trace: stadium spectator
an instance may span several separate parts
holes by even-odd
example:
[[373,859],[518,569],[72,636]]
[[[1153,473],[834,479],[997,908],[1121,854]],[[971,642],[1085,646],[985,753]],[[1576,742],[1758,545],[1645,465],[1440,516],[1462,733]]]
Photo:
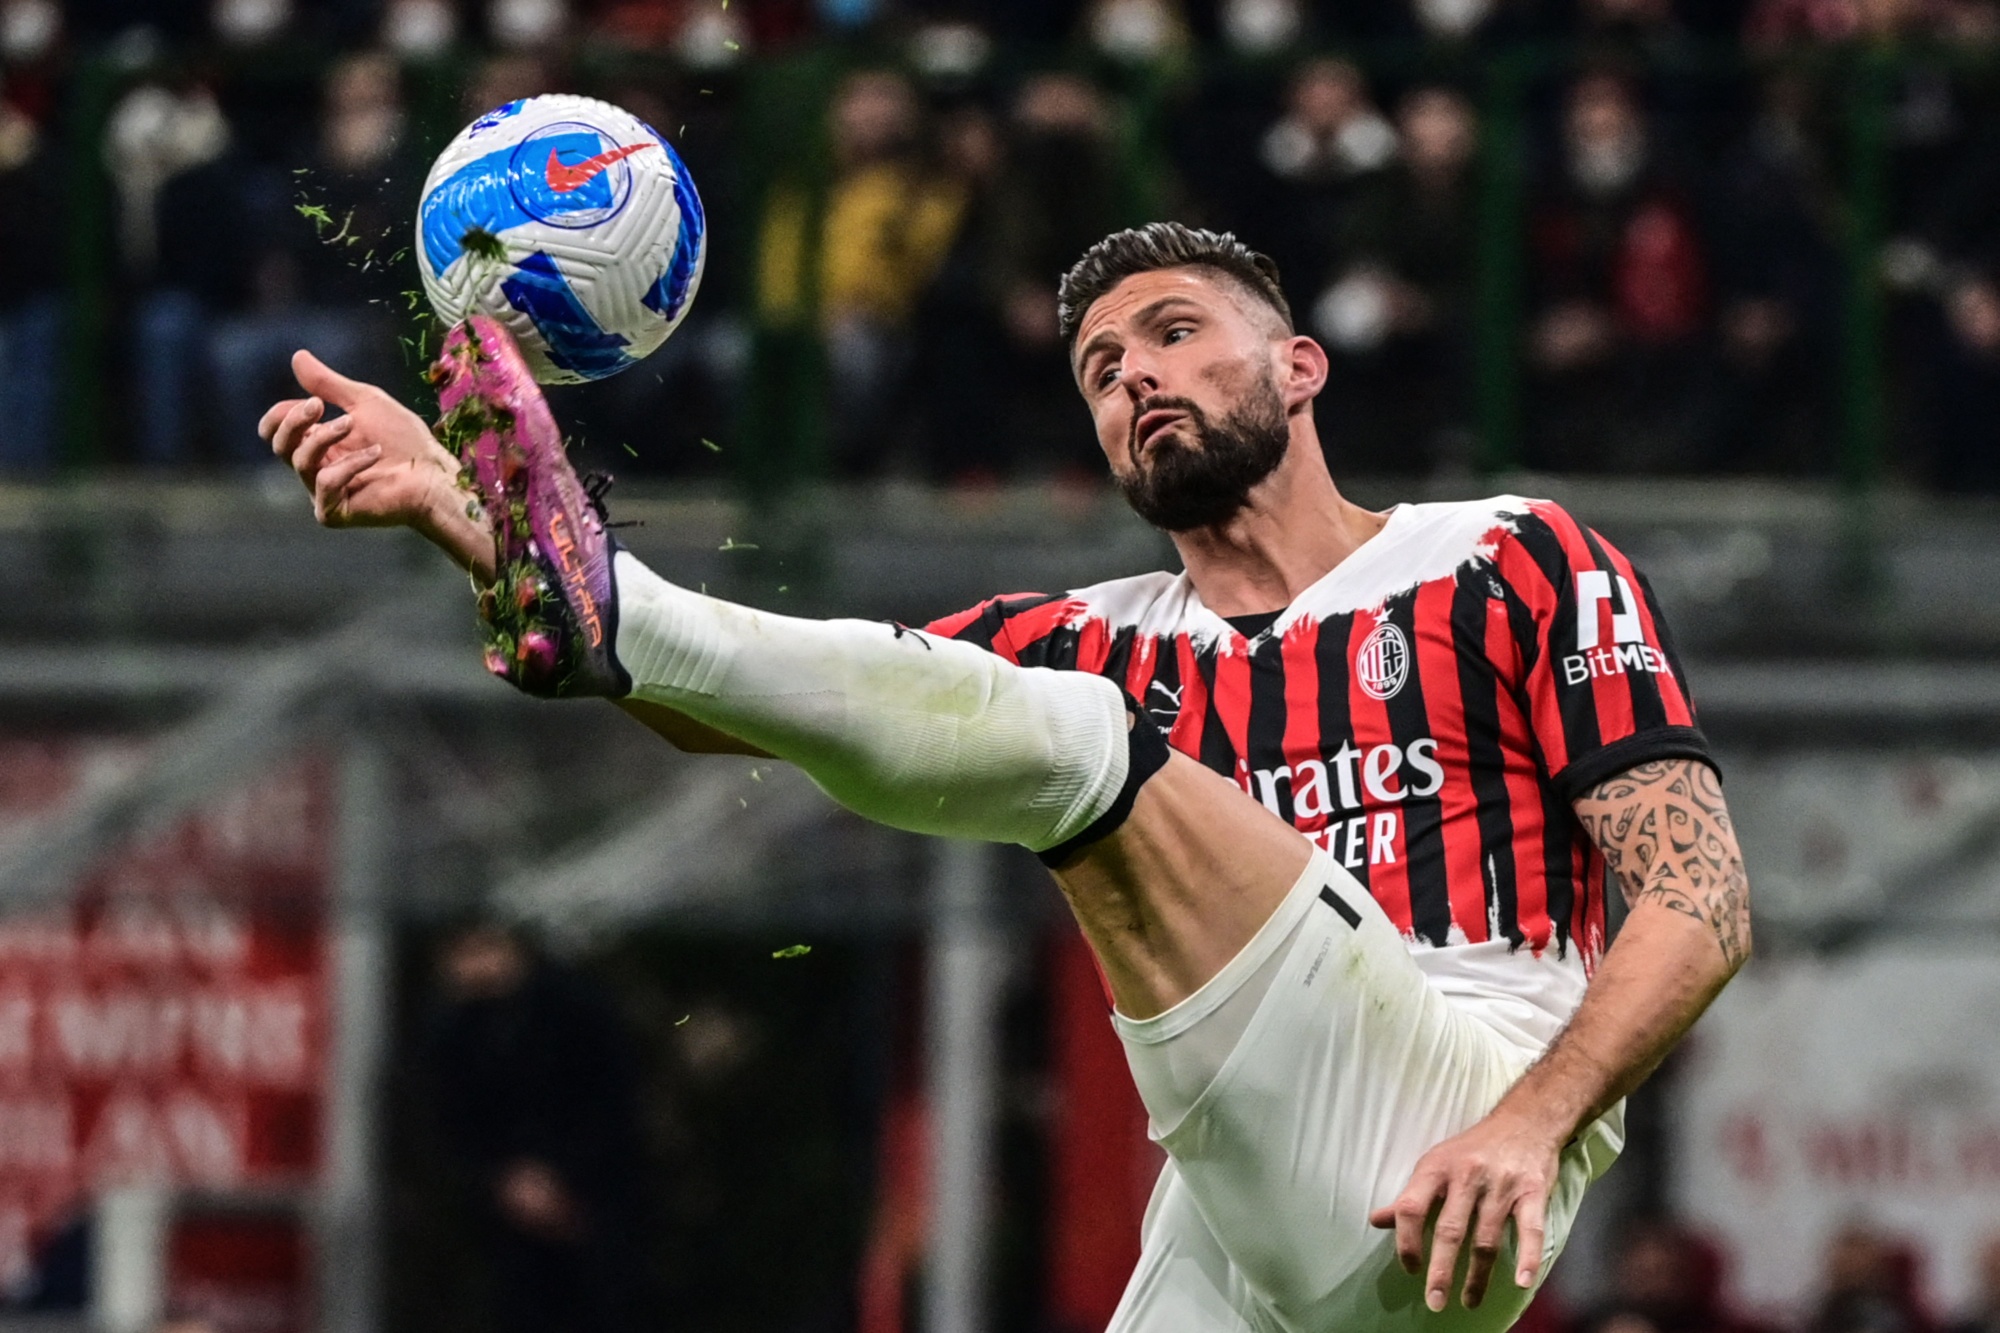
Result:
[[1975,1305],[1966,1317],[1951,1326],[1950,1333],[2000,1333],[2000,1231],[1987,1236],[1979,1254],[1979,1270],[1980,1288]]
[[1903,438],[1902,472],[1945,489],[1991,493],[2000,489],[2000,461],[1988,440],[1991,415],[2000,404],[2000,349],[1990,324],[2000,263],[2000,133],[1995,132],[1995,91],[1983,75],[1921,57],[1897,64],[1896,77],[1877,93],[1886,132],[1887,175],[1874,202],[1886,233],[1882,264],[1889,291],[1889,360]]
[[1057,72],[1032,76],[1017,93],[997,181],[982,192],[966,232],[967,278],[972,284],[949,287],[966,298],[960,307],[968,331],[953,334],[946,304],[932,307],[926,343],[940,354],[961,356],[956,374],[937,366],[921,380],[930,387],[925,438],[940,471],[967,481],[1019,471],[1076,470],[1092,466],[1095,448],[1073,428],[1075,390],[1056,324],[1056,279],[1083,249],[1116,222],[1124,165],[1114,136],[1115,109],[1103,92],[1078,75]]
[[1530,356],[1534,374],[1528,454],[1531,465],[1556,470],[1658,472],[1691,470],[1704,423],[1700,391],[1709,295],[1709,266],[1669,150],[1625,79],[1597,71],[1578,79],[1567,94],[1556,166],[1543,180],[1531,223],[1535,270]]
[[1718,309],[1719,401],[1712,451],[1699,461],[1715,470],[1800,473],[1831,468],[1832,382],[1824,370],[1835,359],[1839,297],[1838,188],[1810,82],[1792,71],[1766,77],[1757,114],[1723,154],[1715,174],[1714,251]]
[[1286,88],[1274,85],[1270,60],[1207,60],[1162,103],[1162,139],[1176,189],[1185,193],[1187,221],[1235,233],[1268,252],[1273,222],[1265,201],[1275,185],[1254,148],[1284,110]]
[[1000,226],[1006,204],[1001,183],[1008,166],[1003,130],[991,112],[970,102],[945,114],[939,127],[939,165],[967,192],[966,218],[914,313],[913,418],[904,424],[922,457],[923,470],[941,480],[982,483],[1011,471],[1019,441],[1007,423],[1011,377],[1003,366],[1008,350],[996,273]]
[[1952,226],[1966,214],[1970,191],[1991,197],[1994,177],[1986,165],[1992,158],[1996,91],[1982,61],[1965,62],[1964,56],[1990,55],[2000,35],[2000,12],[1987,0],[1758,0],[1745,23],[1745,35],[1751,49],[1813,43],[1847,43],[1895,58],[1879,61],[1841,87],[1843,103],[1881,142],[1887,178],[1865,206],[1879,211],[1887,236],[1920,246],[1934,257],[1947,256],[1959,237]]
[[407,60],[429,60],[444,56],[453,46],[460,36],[460,21],[456,6],[445,0],[387,0],[382,9],[378,38],[384,48]]
[[1317,59],[1304,64],[1291,79],[1284,113],[1264,131],[1256,151],[1264,173],[1254,204],[1258,225],[1245,230],[1245,237],[1276,260],[1290,290],[1303,294],[1322,291],[1334,276],[1346,214],[1360,188],[1392,163],[1397,151],[1396,131],[1371,102],[1363,73],[1347,60]]
[[1915,1251],[1865,1225],[1851,1224],[1840,1228],[1830,1240],[1824,1263],[1823,1294],[1805,1326],[1808,1333],[1928,1333],[1932,1326],[1916,1293]]
[[1592,57],[1601,60],[1617,56],[1645,59],[1656,65],[1671,55],[1685,34],[1672,0],[1576,0],[1574,11],[1577,37]]
[[1222,48],[1238,56],[1259,60],[1295,49],[1307,33],[1308,15],[1302,0],[1220,0],[1216,7],[1216,29]]
[[[391,257],[407,247],[408,201],[421,177],[401,154],[404,120],[398,71],[389,57],[366,53],[340,60],[327,76],[318,144],[304,169],[281,177],[294,196],[266,204],[279,220],[251,308],[217,322],[211,341],[222,440],[228,455],[261,462],[264,452],[242,423],[255,421],[257,397],[272,378],[286,373],[291,350],[300,345],[325,345],[378,375],[391,376],[396,362],[387,306],[415,274],[406,254],[392,266]],[[321,216],[301,215],[316,206]]]
[[1389,40],[1421,42],[1429,59],[1456,60],[1475,56],[1508,42],[1553,35],[1560,7],[1542,0],[1378,0],[1374,3],[1341,8],[1339,36],[1358,42]]
[[0,256],[0,471],[33,471],[48,468],[56,459],[57,396],[61,383],[62,305],[56,257],[64,251],[62,211],[58,204],[64,163],[40,125],[9,101],[0,100],[0,235],[8,241]]
[[1835,43],[1853,41],[1886,41],[1926,35],[1977,39],[1991,34],[1990,17],[1983,21],[1978,11],[1982,6],[1962,0],[1754,0],[1744,20],[1744,37],[1753,46],[1771,47],[1800,43]]
[[59,109],[63,92],[62,78],[69,50],[65,13],[53,0],[8,0],[0,6],[0,83],[4,84],[8,103],[40,125]]
[[[318,144],[303,167],[256,159],[232,145],[230,128],[199,89],[173,101],[163,94],[143,104],[136,93],[113,124],[113,142],[134,165],[124,178],[127,259],[155,280],[136,313],[140,460],[157,466],[187,462],[200,435],[211,435],[221,461],[256,464],[269,456],[251,428],[271,380],[285,374],[294,347],[321,344],[382,376],[393,375],[395,351],[387,309],[415,277],[406,242],[414,169],[402,153],[403,115],[395,66],[384,56],[359,54],[338,62],[328,76]],[[159,171],[155,139],[177,146],[170,174]],[[208,420],[196,420],[202,403],[211,410]],[[151,186],[148,173],[166,176]]]
[[[256,238],[270,220],[256,217],[249,206],[253,170],[233,152],[235,136],[211,90],[199,83],[179,92],[144,83],[123,98],[108,125],[105,150],[120,201],[120,245],[127,270],[150,283],[135,312],[140,458],[148,463],[174,463],[186,459],[206,376],[205,343],[208,317],[238,303],[256,256]],[[235,215],[239,226],[225,230],[213,224],[223,215]]]
[[437,957],[438,1002],[428,1027],[427,1068],[433,1076],[443,1140],[456,1158],[494,1292],[493,1327],[525,1333],[609,1333],[648,1326],[647,1215],[642,1202],[643,1153],[638,1109],[640,1076],[631,1038],[609,1001],[579,975],[537,955],[502,928],[477,923],[447,933]]
[[1435,84],[1412,90],[1398,108],[1401,157],[1355,200],[1344,222],[1340,273],[1306,312],[1310,326],[1334,355],[1333,379],[1322,408],[1330,447],[1346,472],[1411,474],[1470,464],[1470,327],[1474,298],[1477,202],[1472,170],[1478,131],[1475,114],[1462,93]]
[[756,285],[759,314],[769,326],[818,328],[826,357],[832,452],[837,468],[862,473],[880,466],[912,358],[912,321],[918,302],[944,262],[965,215],[966,184],[937,169],[924,153],[922,109],[909,82],[899,73],[871,68],[849,75],[836,91],[827,118],[835,173],[820,204],[803,180],[785,181],[772,188],[762,220]]
[[535,51],[555,48],[568,38],[571,25],[570,6],[567,0],[490,0],[483,13],[485,32],[489,42],[498,49],[516,51]]
[[304,173],[303,192],[322,201],[330,216],[318,226],[313,245],[301,243],[300,287],[307,303],[325,307],[357,307],[393,298],[414,273],[414,265],[391,265],[391,256],[408,248],[410,202],[422,180],[422,167],[407,152],[408,133],[397,65],[384,54],[362,54],[337,63],[328,78],[319,144]]
[[1412,0],[1410,8],[1417,25],[1426,38],[1440,42],[1463,42],[1497,26],[1496,19],[1504,13],[1505,7],[1490,0]]
[[467,121],[512,100],[563,90],[551,65],[536,55],[515,52],[491,56],[480,62],[471,78],[467,81],[460,105],[461,114]]
[[1084,32],[1094,49],[1116,66],[1131,68],[1155,67],[1175,59],[1186,50],[1190,35],[1184,13],[1175,0],[1089,0],[1083,19]]

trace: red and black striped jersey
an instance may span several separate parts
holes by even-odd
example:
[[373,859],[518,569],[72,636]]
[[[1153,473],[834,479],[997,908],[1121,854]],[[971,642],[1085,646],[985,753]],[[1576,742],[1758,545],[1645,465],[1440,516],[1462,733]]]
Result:
[[1553,502],[1508,496],[1482,501],[1398,506],[1380,531],[1265,625],[1234,626],[1205,607],[1185,573],[1124,578],[1062,595],[1010,594],[933,623],[931,631],[976,643],[1020,664],[1097,672],[1119,682],[1167,731],[1172,745],[1231,779],[1311,838],[1362,881],[1446,990],[1530,999],[1543,1017],[1561,1021],[1573,1007],[1604,943],[1604,866],[1570,808],[1578,795],[1637,763],[1680,755],[1710,761],[1680,664],[1650,588],[1624,555]]

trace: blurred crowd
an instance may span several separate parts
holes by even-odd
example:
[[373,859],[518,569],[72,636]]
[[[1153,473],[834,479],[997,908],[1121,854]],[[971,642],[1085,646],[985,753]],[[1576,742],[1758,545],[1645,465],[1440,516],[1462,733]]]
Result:
[[1229,229],[1277,258],[1298,319],[1335,361],[1320,417],[1336,473],[1417,476],[1510,464],[1561,473],[1887,475],[1943,490],[2000,490],[2000,1],[1986,0],[586,0],[0,0],[0,467],[33,471],[67,459],[171,469],[247,464],[262,454],[251,427],[300,343],[355,374],[414,386],[412,217],[428,160],[467,119],[514,96],[567,89],[616,100],[678,139],[711,214],[711,266],[689,325],[652,362],[558,404],[609,461],[666,472],[743,468],[958,481],[1093,474],[1100,468],[1057,341],[1055,281],[1083,247],[1115,227],[1162,216]]
[[2000,1328],[2000,1233],[1988,1238],[1979,1255],[1978,1291],[1971,1306],[1953,1317],[1930,1306],[1918,1248],[1897,1236],[1857,1220],[1837,1229],[1827,1242],[1813,1304],[1784,1325],[1765,1322],[1736,1310],[1728,1294],[1727,1265],[1724,1252],[1700,1234],[1669,1221],[1645,1219],[1627,1227],[1613,1265],[1610,1296],[1600,1307],[1569,1323],[1575,1333],[1864,1333],[1993,1333]]

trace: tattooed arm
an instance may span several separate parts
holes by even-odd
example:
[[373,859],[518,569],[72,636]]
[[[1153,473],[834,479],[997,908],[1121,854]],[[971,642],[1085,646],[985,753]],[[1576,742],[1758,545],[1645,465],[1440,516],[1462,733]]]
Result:
[[1748,880],[1716,770],[1699,760],[1673,759],[1644,763],[1601,784],[1575,802],[1577,817],[1604,858],[1630,909],[1625,922],[1569,1026],[1501,1104],[1534,1107],[1569,1136],[1631,1092],[1650,1074],[1747,959],[1751,946]]
[[1565,1143],[1644,1081],[1743,963],[1751,950],[1747,878],[1716,772],[1699,760],[1677,759],[1644,763],[1594,788],[1574,804],[1579,821],[1602,853],[1631,910],[1570,1023],[1541,1057],[1482,1121],[1423,1156],[1402,1196],[1371,1219],[1379,1226],[1395,1226],[1399,1255],[1411,1273],[1423,1266],[1425,1225],[1440,1200],[1428,1262],[1427,1298],[1433,1309],[1442,1309],[1462,1244],[1472,1249],[1462,1296],[1467,1307],[1479,1304],[1510,1216],[1519,1235],[1515,1282],[1529,1286],[1541,1266],[1544,1209]]
[[1655,906],[1678,913],[1706,926],[1726,966],[1716,988],[1748,958],[1751,943],[1747,877],[1716,771],[1698,760],[1678,759],[1645,763],[1601,784],[1575,803],[1577,817],[1606,860],[1607,866],[1633,913]]

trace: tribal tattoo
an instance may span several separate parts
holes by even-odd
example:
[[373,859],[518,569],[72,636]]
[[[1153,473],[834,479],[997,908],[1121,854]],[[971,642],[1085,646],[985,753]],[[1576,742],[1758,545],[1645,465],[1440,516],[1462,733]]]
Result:
[[1747,875],[1716,770],[1699,760],[1674,759],[1645,762],[1597,786],[1575,803],[1575,810],[1587,833],[1603,855],[1630,908],[1652,903],[1694,918],[1710,927],[1729,967],[1734,971],[1748,957],[1751,941]]

